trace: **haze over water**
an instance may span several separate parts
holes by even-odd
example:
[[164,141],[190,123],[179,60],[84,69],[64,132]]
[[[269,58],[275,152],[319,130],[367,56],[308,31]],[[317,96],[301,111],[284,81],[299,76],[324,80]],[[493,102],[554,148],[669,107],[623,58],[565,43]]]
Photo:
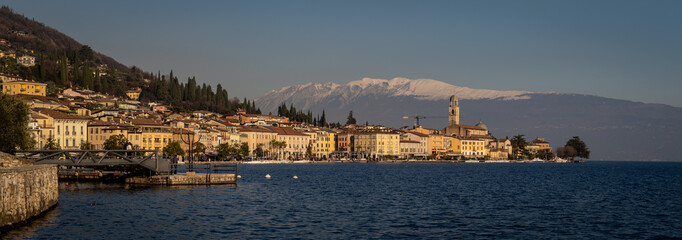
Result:
[[[48,239],[132,239],[145,238],[178,239],[255,238],[353,239],[364,238],[542,238],[593,239],[613,238],[630,239],[682,237],[682,163],[608,162],[589,162],[580,164],[527,163],[489,164],[306,164],[240,165],[239,174],[243,177],[236,186],[146,187],[136,187],[117,184],[83,183],[60,184],[59,206],[30,225],[12,231],[2,237]],[[270,174],[273,179],[264,179],[265,174]]]

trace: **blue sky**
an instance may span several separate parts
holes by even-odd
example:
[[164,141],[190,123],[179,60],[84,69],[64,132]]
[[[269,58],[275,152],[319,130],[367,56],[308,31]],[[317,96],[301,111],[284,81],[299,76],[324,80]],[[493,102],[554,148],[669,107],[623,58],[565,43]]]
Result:
[[395,77],[430,78],[465,87],[502,90],[519,90],[582,93],[650,103],[663,103],[682,108],[682,1],[568,1],[478,1],[202,1],[197,3],[186,1],[0,1],[17,12],[66,33],[82,43],[127,65],[135,65],[146,71],[168,73],[171,69],[184,80],[195,75],[198,81],[212,84],[223,83],[231,96],[256,98],[271,90],[290,85],[312,82],[329,82],[344,83],[365,77],[390,79]]

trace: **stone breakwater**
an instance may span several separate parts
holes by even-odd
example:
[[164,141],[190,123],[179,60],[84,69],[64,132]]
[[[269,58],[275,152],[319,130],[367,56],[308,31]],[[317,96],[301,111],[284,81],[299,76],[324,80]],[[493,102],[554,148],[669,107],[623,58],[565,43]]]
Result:
[[0,228],[23,222],[31,218],[39,215],[56,205],[58,201],[58,178],[56,165],[40,165],[0,152]]

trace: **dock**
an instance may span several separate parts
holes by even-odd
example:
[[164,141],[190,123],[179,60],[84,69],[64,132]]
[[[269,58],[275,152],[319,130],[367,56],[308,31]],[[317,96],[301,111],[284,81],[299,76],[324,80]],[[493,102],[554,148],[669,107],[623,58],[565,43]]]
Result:
[[236,184],[237,179],[236,174],[232,173],[215,174],[199,173],[187,172],[189,173],[183,173],[168,175],[140,176],[126,178],[125,182],[129,184],[150,185],[165,185],[169,186],[174,185],[211,185],[232,184]]

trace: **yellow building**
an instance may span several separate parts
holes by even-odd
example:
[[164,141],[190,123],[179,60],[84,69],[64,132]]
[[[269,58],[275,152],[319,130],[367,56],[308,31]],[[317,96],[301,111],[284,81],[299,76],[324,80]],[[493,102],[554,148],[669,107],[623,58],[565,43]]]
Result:
[[461,153],[464,157],[473,158],[483,158],[485,155],[485,141],[483,140],[478,139],[474,138],[458,138],[461,142]]
[[141,92],[141,90],[140,88],[136,88],[136,89],[126,91],[126,95],[131,99],[134,100],[138,100]]
[[173,133],[169,130],[165,130],[161,131],[132,131],[128,132],[128,141],[134,146],[138,146],[142,150],[153,150],[162,151],[165,146],[169,143],[173,141]]
[[387,155],[397,156],[400,155],[400,134],[393,132],[387,132],[376,131],[372,132],[368,132],[358,133],[356,136],[355,143],[356,151],[365,156],[375,158]]
[[169,126],[163,126],[163,123],[154,119],[139,118],[135,119],[127,119],[133,126],[133,130],[128,132],[128,140],[133,146],[137,146],[143,150],[156,150],[161,151],[167,144],[173,140],[173,134]]
[[260,126],[250,126],[246,127],[242,127],[238,128],[241,143],[247,143],[249,147],[249,154],[253,154],[253,152],[261,143],[264,150],[268,150],[272,152],[281,152],[282,149],[275,149],[271,145],[271,140],[277,140],[277,133],[267,128]]
[[87,134],[88,128],[87,124],[91,120],[87,117],[79,116],[59,111],[48,109],[43,109],[38,112],[44,116],[48,116],[53,119],[54,138],[61,149],[79,149],[81,144],[87,141]]
[[549,142],[545,141],[544,138],[539,138],[539,137],[528,143],[527,148],[531,153],[535,154],[539,152],[551,152],[552,150],[549,144]]
[[2,88],[2,93],[10,95],[14,95],[21,94],[29,95],[46,96],[46,84],[30,81],[14,81],[10,82],[0,83],[0,85]]
[[318,158],[329,158],[332,153],[336,150],[335,133],[329,130],[317,130],[315,138],[316,139],[314,147],[314,155]]
[[446,152],[444,141],[444,136],[442,135],[434,134],[430,134],[429,137],[429,146],[431,147],[430,152],[431,154],[436,155],[441,154]]
[[42,149],[47,142],[49,138],[54,138],[54,132],[53,134],[54,126],[54,119],[44,114],[32,113],[30,116],[30,122],[36,122],[38,126],[39,130],[38,135],[33,137],[36,141],[35,149]]
[[462,153],[462,143],[460,139],[453,137],[447,137],[448,140],[449,138],[449,145],[448,152],[453,154],[458,155]]
[[104,149],[103,145],[106,140],[112,136],[117,135],[121,135],[126,136],[129,142],[133,143],[127,133],[132,129],[132,126],[126,125],[122,126],[115,123],[102,121],[90,121],[88,124],[88,141],[95,146],[95,149]]

